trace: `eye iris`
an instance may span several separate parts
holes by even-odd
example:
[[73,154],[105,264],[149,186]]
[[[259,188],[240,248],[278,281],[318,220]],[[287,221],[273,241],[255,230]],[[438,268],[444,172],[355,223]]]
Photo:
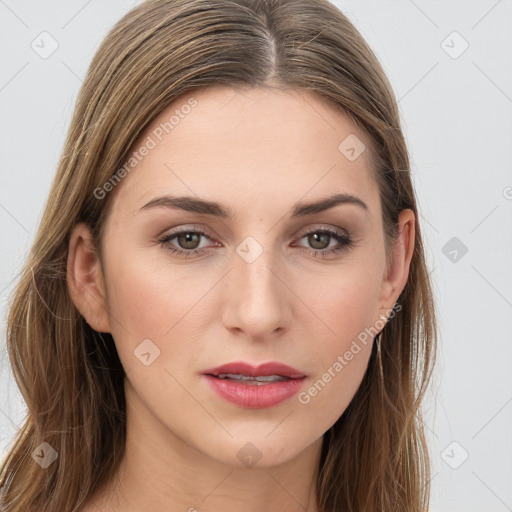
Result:
[[[318,230],[305,235],[310,245],[315,250],[314,254],[324,254],[328,252],[335,252],[342,249],[351,248],[352,242],[341,235],[330,231]],[[167,236],[159,240],[163,245],[171,242],[172,238],[176,240],[176,244],[180,247],[179,249],[171,244],[169,248],[174,252],[185,254],[191,253],[195,254],[201,251],[198,246],[202,237],[210,237],[199,231],[181,231]],[[329,249],[329,244],[332,239],[336,239],[341,245],[338,247]]]
[[[177,238],[180,246],[186,249],[193,249],[197,248],[200,236],[200,235],[196,233],[187,233],[179,234]],[[194,238],[195,238],[195,246],[193,241],[190,240]],[[192,246],[188,245],[192,243]]]
[[[332,237],[328,234],[324,233],[313,233],[308,236],[308,241],[314,249],[323,249],[327,248],[329,244],[329,239]],[[326,245],[321,242],[320,243],[320,247],[317,246],[318,239],[321,239],[323,236],[324,240],[328,243]]]

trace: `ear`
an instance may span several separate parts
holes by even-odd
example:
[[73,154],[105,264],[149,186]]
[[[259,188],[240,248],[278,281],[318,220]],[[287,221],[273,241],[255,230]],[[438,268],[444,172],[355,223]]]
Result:
[[403,209],[399,216],[398,237],[392,249],[392,261],[389,268],[386,269],[381,285],[381,291],[379,299],[380,307],[380,314],[388,317],[389,315],[385,313],[392,309],[405,286],[409,275],[410,264],[414,250],[415,242],[415,217],[414,212],[410,209]]
[[104,279],[100,261],[92,240],[90,228],[84,223],[80,223],[73,228],[70,238],[67,263],[67,285],[72,300],[89,325],[98,332],[111,332],[109,320],[108,305],[106,298]]

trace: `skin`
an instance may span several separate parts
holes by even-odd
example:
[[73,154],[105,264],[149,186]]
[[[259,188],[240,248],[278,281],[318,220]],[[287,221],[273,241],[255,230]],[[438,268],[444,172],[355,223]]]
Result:
[[[90,500],[84,511],[165,511],[317,511],[314,487],[324,433],[336,422],[351,401],[362,380],[370,356],[372,340],[306,405],[294,397],[268,409],[245,409],[224,401],[212,392],[200,376],[201,371],[231,361],[263,362],[278,361],[302,370],[308,376],[302,390],[306,390],[348,350],[358,334],[375,325],[390,312],[406,282],[414,246],[414,212],[405,209],[400,216],[399,237],[394,247],[392,265],[386,269],[380,197],[367,158],[371,141],[345,114],[312,92],[256,88],[243,90],[217,86],[193,92],[198,104],[116,187],[102,242],[102,261],[98,258],[86,225],[78,224],[73,231],[69,244],[68,286],[75,305],[94,329],[112,334],[126,373],[127,433],[126,453],[117,479]],[[220,203],[236,214],[230,220],[161,207],[140,210],[150,199],[167,194],[191,196]],[[290,210],[297,201],[310,202],[335,193],[351,193],[365,202],[369,209],[346,203],[308,217],[290,220]],[[355,246],[323,257],[312,253],[340,245],[335,238],[305,236],[308,231],[329,227],[349,234]],[[337,147],[349,134],[355,134],[368,148],[355,161],[348,160]],[[174,239],[165,246],[156,240],[176,227],[205,230],[210,238]],[[138,345],[149,337],[161,353],[148,367],[133,354]],[[248,235],[256,240],[264,251],[250,264],[235,251]],[[189,99],[188,95],[174,102],[151,123],[135,147]],[[262,457],[251,468],[236,456],[249,441]],[[189,251],[198,246],[206,249],[202,254],[185,257],[171,253],[168,246]]]

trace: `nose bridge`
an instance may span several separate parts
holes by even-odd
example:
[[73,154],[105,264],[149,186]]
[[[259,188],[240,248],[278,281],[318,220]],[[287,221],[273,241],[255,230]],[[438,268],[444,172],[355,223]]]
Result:
[[[230,312],[228,316],[230,326],[239,328],[245,331],[252,337],[264,336],[285,325],[286,321],[285,312],[288,306],[286,302],[286,288],[279,277],[278,264],[274,256],[273,248],[251,236],[247,236],[237,247],[232,270],[229,274],[229,286],[227,303]],[[265,238],[268,244],[271,237],[269,236]]]
[[[245,283],[244,294],[251,296],[256,301],[260,299],[271,300],[279,293],[276,281],[275,269],[276,263],[273,249],[270,245],[270,236],[263,241],[259,241],[254,237],[248,236],[240,243],[236,249],[237,256],[235,266],[235,271],[237,282],[237,286]],[[262,240],[261,235],[258,239]]]

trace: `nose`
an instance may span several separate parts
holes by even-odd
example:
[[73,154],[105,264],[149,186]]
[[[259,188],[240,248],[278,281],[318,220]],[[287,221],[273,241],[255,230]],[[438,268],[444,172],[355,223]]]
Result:
[[[271,251],[265,249],[253,261],[245,256],[243,252],[235,253],[233,257],[233,267],[226,277],[223,322],[227,329],[241,333],[253,340],[265,340],[272,336],[282,335],[288,328],[292,314],[290,301],[293,295],[287,286],[286,277],[282,268],[273,257]],[[252,245],[251,250],[256,250]]]

